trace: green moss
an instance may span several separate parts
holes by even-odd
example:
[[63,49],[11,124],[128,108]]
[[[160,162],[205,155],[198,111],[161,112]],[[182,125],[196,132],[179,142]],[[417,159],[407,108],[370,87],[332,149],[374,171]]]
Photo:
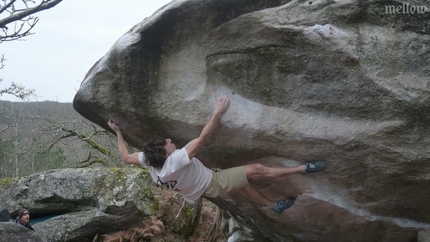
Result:
[[142,189],[141,191],[145,197],[150,198],[149,200],[148,198],[148,202],[146,205],[152,215],[156,215],[158,213],[159,209],[159,200],[154,197],[153,192],[151,189],[153,186],[154,185],[149,185]]
[[117,175],[119,180],[122,180],[126,178],[126,173],[125,175],[124,169],[120,168],[110,168],[110,170],[109,168],[110,172],[115,173]]
[[193,209],[190,207],[185,207],[184,211],[185,211],[186,220],[190,220],[191,222],[193,215]]
[[197,228],[194,232],[193,235],[193,237],[197,237],[198,238],[204,235],[202,232],[203,231],[199,231],[201,230]]
[[[158,214],[159,208],[159,201],[154,197],[151,184],[151,181],[147,181],[149,177],[149,173],[148,169],[132,168],[118,168],[107,168],[107,174],[105,173],[98,179],[96,179],[93,186],[90,190],[97,194],[107,200],[106,202],[110,202],[114,199],[120,200],[127,199],[128,194],[135,193],[136,196],[141,197],[140,201],[136,201],[136,205],[143,211],[150,213],[152,215]],[[108,196],[106,194],[111,194],[114,189],[116,193]],[[132,176],[128,177],[129,172]],[[137,177],[135,172],[138,172]],[[148,185],[144,184],[148,183]]]
[[150,173],[148,167],[141,167],[140,172],[141,174],[146,175],[150,175]]
[[17,180],[17,178],[0,178],[0,185],[6,185],[11,183]]
[[157,214],[159,210],[159,202],[156,198],[152,198],[148,204],[147,205],[147,206],[149,209],[151,213],[151,215],[157,215]]
[[171,222],[170,225],[172,227],[176,229],[176,230],[180,230],[182,226],[180,222],[175,220],[176,221]]

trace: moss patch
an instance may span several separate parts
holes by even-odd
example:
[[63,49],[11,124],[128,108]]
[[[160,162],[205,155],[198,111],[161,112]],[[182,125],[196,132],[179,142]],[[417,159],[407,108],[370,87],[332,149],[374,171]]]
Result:
[[0,185],[6,185],[11,183],[17,180],[17,178],[0,178]]
[[124,180],[126,177],[126,175],[123,168],[110,168],[110,170],[109,168],[110,172],[114,173],[118,176],[119,180]]
[[141,167],[140,172],[142,174],[146,175],[150,175],[150,173],[148,167]]

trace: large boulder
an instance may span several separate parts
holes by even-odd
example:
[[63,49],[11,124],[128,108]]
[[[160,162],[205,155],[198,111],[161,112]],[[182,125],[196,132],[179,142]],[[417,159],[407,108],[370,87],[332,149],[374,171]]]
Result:
[[33,231],[28,229],[21,225],[15,223],[5,222],[1,222],[0,225],[0,241],[9,242],[47,242],[43,238],[39,236],[39,234]]
[[136,168],[126,168],[122,169],[110,168],[84,168],[80,169],[73,169],[53,170],[34,174],[28,177],[16,179],[1,183],[2,198],[0,202],[0,207],[5,208],[15,214],[21,206],[30,209],[32,222],[41,218],[45,221],[32,225],[36,233],[49,242],[91,242],[95,236],[123,230],[133,227],[141,226],[142,219],[146,216],[152,215],[156,208],[157,204],[153,197],[149,187],[152,182],[147,170]]
[[305,176],[294,175],[286,179],[253,181],[253,185],[271,199],[278,200],[291,196],[298,197],[296,204],[281,216],[260,208],[238,194],[213,201],[244,221],[246,226],[269,241],[416,241],[418,231],[430,228],[429,186],[430,102],[430,11],[410,14],[411,6],[430,9],[430,4],[425,1],[350,0],[346,1],[316,0],[309,1],[297,0],[207,1],[175,0],[136,25],[116,42],[108,53],[90,69],[74,99],[74,108],[86,118],[108,129],[106,123],[111,117],[120,124],[126,140],[140,150],[149,137],[156,133],[173,139],[179,147],[197,136],[211,115],[216,99],[222,95],[230,95],[231,105],[223,117],[214,137],[197,155],[207,166],[224,168],[257,162],[269,165],[295,166],[308,159],[326,158],[330,167],[323,173]]

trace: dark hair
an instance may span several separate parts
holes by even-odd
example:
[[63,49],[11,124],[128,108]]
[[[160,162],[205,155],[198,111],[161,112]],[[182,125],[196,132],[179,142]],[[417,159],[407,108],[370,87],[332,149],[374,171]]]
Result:
[[163,167],[166,157],[167,152],[164,147],[166,143],[166,140],[158,136],[154,136],[146,145],[144,148],[144,152],[149,165],[156,168]]

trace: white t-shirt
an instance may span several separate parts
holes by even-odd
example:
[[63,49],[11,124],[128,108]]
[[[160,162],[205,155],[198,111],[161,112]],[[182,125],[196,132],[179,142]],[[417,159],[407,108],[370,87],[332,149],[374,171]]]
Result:
[[149,169],[152,179],[158,184],[174,191],[181,195],[189,202],[193,202],[199,198],[207,189],[212,179],[212,171],[201,163],[197,158],[192,158],[191,161],[185,148],[175,150],[170,156],[168,156],[162,168],[155,168],[148,165],[143,152],[140,152],[138,156],[139,163],[143,166],[149,166]]

